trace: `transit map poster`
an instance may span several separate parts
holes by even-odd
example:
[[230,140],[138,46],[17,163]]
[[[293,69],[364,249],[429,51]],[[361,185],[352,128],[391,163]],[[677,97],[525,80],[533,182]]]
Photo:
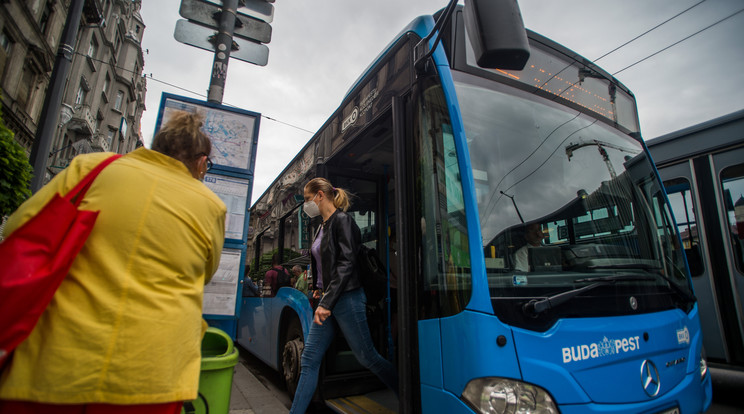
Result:
[[252,173],[255,165],[253,154],[257,145],[257,139],[260,116],[258,113],[216,104],[210,104],[184,97],[164,93],[161,102],[161,106],[156,127],[156,131],[167,122],[170,116],[177,111],[197,112],[204,115],[204,125],[202,129],[210,138],[212,142],[212,151],[209,157],[217,168]]

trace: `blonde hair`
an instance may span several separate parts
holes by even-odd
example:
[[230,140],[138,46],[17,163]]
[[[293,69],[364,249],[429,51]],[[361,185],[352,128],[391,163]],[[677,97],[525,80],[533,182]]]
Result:
[[331,196],[334,206],[346,212],[351,205],[349,193],[345,189],[333,187],[327,179],[321,177],[317,177],[309,181],[305,186],[306,190],[311,193],[316,193],[322,190],[327,195]]
[[210,138],[202,131],[204,117],[202,114],[183,111],[175,111],[169,118],[167,122],[157,133],[153,139],[151,149],[169,156],[178,160],[185,164],[188,169],[193,173],[197,167],[197,160],[202,155],[210,156],[212,147]]

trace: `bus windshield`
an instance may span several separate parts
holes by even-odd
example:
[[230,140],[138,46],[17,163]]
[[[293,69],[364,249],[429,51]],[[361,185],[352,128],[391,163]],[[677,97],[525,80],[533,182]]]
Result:
[[[461,72],[454,72],[453,76],[467,139],[477,199],[487,276],[495,312],[501,319],[516,325],[536,329],[547,329],[558,318],[633,314],[674,308],[689,309],[694,300],[689,284],[682,251],[664,194],[653,167],[639,142],[591,116],[551,101],[500,83]],[[578,292],[566,301],[538,314],[526,304],[591,285],[597,285]]]

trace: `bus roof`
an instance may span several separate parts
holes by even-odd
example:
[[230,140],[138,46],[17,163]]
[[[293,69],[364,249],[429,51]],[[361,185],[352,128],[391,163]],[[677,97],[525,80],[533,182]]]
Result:
[[659,165],[689,158],[695,155],[712,152],[718,149],[732,146],[738,143],[744,145],[744,137],[740,134],[744,127],[744,109],[735,112],[648,140],[646,144],[651,152],[655,162]]

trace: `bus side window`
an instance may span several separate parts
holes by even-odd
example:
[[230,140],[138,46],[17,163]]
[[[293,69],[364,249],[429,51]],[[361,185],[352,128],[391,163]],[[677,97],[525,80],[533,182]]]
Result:
[[664,181],[664,187],[665,187],[687,258],[690,270],[691,276],[698,276],[702,275],[705,269],[703,265],[696,213],[689,181],[683,177]]
[[740,273],[744,273],[744,164],[740,164],[724,169],[721,173],[721,182],[724,194],[724,205],[726,209],[729,238],[733,252],[736,266]]

